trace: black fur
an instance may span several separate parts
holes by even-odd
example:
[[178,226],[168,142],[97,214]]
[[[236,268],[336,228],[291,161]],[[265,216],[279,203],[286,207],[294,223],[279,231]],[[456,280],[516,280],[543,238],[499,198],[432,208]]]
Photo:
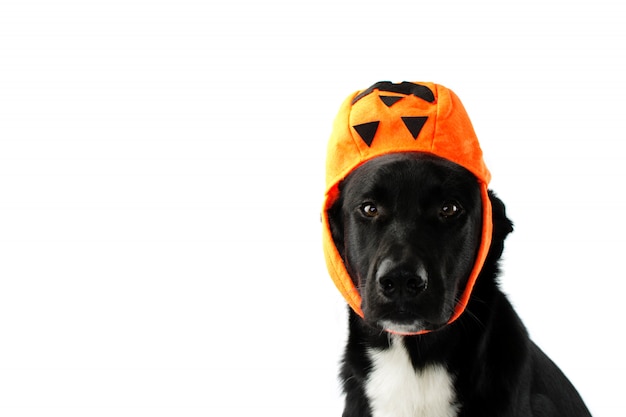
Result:
[[480,191],[475,177],[464,168],[439,158],[422,154],[396,154],[376,158],[353,171],[340,186],[340,198],[329,211],[333,237],[349,272],[361,294],[365,321],[350,309],[349,332],[341,373],[346,399],[343,417],[371,417],[371,410],[364,389],[371,363],[366,353],[368,348],[389,348],[389,338],[383,327],[395,326],[406,331],[433,330],[427,334],[403,337],[404,343],[415,370],[430,364],[442,364],[454,377],[454,387],[460,408],[458,416],[494,417],[531,416],[590,416],[589,412],[575,389],[559,369],[529,338],[524,326],[497,284],[498,264],[506,237],[513,229],[502,202],[490,190],[489,195],[493,210],[493,237],[489,252],[465,312],[453,323],[446,325],[475,260],[482,226]]

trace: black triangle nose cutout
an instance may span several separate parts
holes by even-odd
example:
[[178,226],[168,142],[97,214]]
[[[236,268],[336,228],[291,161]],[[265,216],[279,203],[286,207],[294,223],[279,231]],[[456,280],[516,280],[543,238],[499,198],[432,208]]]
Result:
[[365,143],[370,147],[376,133],[379,124],[379,120],[374,122],[371,122],[357,125],[353,126],[353,127]]
[[397,102],[403,98],[404,97],[394,96],[379,96],[379,97],[387,107],[390,107]]
[[422,117],[403,117],[401,118],[415,140],[418,136],[426,121],[429,117],[424,116]]

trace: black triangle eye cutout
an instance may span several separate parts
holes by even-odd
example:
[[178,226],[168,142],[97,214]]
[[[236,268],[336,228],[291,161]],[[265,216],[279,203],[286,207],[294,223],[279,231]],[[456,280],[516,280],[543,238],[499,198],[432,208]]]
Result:
[[371,122],[357,125],[353,126],[353,127],[365,143],[370,147],[376,133],[379,124],[379,120],[374,122]]
[[403,98],[404,97],[394,96],[379,96],[379,97],[387,107],[390,107],[397,102]]
[[418,136],[426,121],[429,117],[424,116],[422,117],[403,117],[401,118],[415,140]]

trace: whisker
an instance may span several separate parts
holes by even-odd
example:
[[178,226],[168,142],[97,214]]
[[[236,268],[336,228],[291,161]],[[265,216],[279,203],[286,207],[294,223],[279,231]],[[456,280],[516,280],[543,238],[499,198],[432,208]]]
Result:
[[[469,307],[469,302],[464,311],[464,314],[466,314],[468,318],[472,319],[475,323],[479,325],[480,328],[484,329],[485,327],[484,323],[483,323],[477,315],[473,313]],[[479,302],[484,304],[485,302],[482,300],[478,298],[475,297],[471,299],[474,301]],[[458,305],[459,299],[455,297],[455,303],[457,303]]]

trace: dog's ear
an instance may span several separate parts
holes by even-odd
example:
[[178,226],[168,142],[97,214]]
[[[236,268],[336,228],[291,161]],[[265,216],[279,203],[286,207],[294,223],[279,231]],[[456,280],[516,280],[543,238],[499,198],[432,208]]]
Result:
[[492,207],[492,219],[493,223],[492,240],[489,255],[491,257],[499,258],[502,254],[504,246],[504,241],[509,233],[513,232],[513,222],[507,217],[504,203],[497,197],[493,191],[489,190],[489,197]]
[[342,203],[340,197],[327,212],[331,234],[336,247],[343,260],[345,261],[344,252],[344,231],[343,224]]

